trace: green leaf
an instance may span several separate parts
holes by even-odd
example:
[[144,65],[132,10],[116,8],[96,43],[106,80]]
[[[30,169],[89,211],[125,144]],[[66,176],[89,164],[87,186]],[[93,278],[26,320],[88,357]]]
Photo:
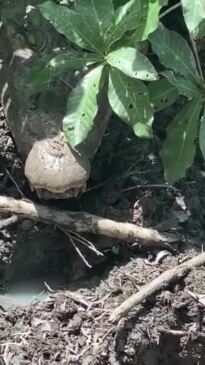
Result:
[[148,58],[138,51],[137,49],[129,47],[123,47],[119,49],[108,54],[107,59],[108,64],[118,69],[124,73],[128,76],[139,79],[148,81],[152,81],[158,79],[157,73],[153,66],[148,59]]
[[34,66],[31,70],[26,76],[24,82],[28,88],[35,92],[40,90],[50,83],[55,77],[60,76],[64,73],[70,70],[76,70],[88,65],[102,61],[97,55],[93,54],[80,53],[76,52],[65,52],[57,55],[49,59],[49,55],[39,61],[37,65]]
[[[106,34],[107,38],[107,43],[108,49],[109,49],[111,45],[121,38],[124,33],[130,30],[134,30],[134,29],[139,27],[139,28],[144,24],[145,20],[146,13],[143,9],[142,0],[131,0],[127,2],[126,3],[126,4],[119,7],[115,10],[115,17],[113,25],[110,27]],[[149,0],[143,0],[146,2]]]
[[69,144],[73,147],[79,144],[85,140],[88,134],[91,130],[93,126],[95,116],[96,116],[98,108],[97,99],[100,87],[100,82],[103,68],[102,64],[91,71],[83,78],[80,81],[70,94],[68,98],[67,106],[66,110],[66,114],[63,120],[63,128],[64,132]]
[[167,130],[167,138],[164,144],[161,152],[166,180],[170,183],[173,183],[177,181],[181,178],[185,176],[186,171],[192,164],[194,159],[195,153],[195,140],[197,136],[199,118],[202,105],[200,100],[194,99],[185,105],[175,117],[173,121]]
[[154,31],[157,27],[159,22],[159,14],[161,7],[165,4],[160,0],[131,0],[122,6],[118,7],[115,13],[115,20],[113,25],[107,33],[108,40],[107,41],[108,48],[110,49],[111,45],[119,40],[125,33],[129,31],[133,31],[133,34],[129,35],[132,39],[131,43],[135,42],[139,42],[147,39],[149,34]]
[[160,3],[161,6],[164,7],[162,6],[168,5],[169,0],[161,0]]
[[108,94],[109,102],[114,112],[125,122],[130,125],[133,129],[135,134],[140,137],[151,137],[152,133],[153,109],[150,102],[147,88],[141,81],[132,79],[128,77],[118,70],[114,68],[110,70],[109,77],[109,83]]
[[171,69],[177,74],[179,74],[195,82],[201,82],[200,76],[198,74],[196,65],[195,60],[193,54],[186,41],[177,33],[173,31],[168,30],[165,28],[160,27],[154,32],[149,36],[150,41],[152,45],[153,51],[157,54],[159,58],[161,63],[166,67]]
[[202,154],[204,159],[205,159],[205,107],[204,105],[203,115],[201,119],[199,135],[199,143]]
[[73,10],[72,10],[65,6],[55,4],[53,1],[47,1],[38,6],[41,12],[44,17],[49,21],[50,21],[57,31],[67,37],[70,41],[75,43],[82,48],[84,48],[97,53],[102,54],[102,45],[99,38],[96,34],[92,32],[92,30],[88,24],[84,21],[80,14]]
[[200,38],[205,36],[205,1],[203,0],[182,0],[182,8],[185,21],[191,35],[196,39],[196,38]]
[[145,1],[143,4],[144,23],[141,24],[141,26],[137,26],[135,31],[134,32],[130,37],[130,41],[132,41],[139,42],[148,39],[149,34],[156,30],[159,24],[159,14],[161,9],[164,4],[159,0],[153,0],[151,1]]
[[115,9],[121,6],[126,4],[127,0],[113,0],[114,7]]
[[179,95],[178,91],[175,86],[171,85],[166,79],[167,78],[162,78],[164,79],[157,80],[149,83],[147,87],[149,92],[150,98],[151,103],[155,106],[154,107],[155,112],[158,112],[164,109],[170,105],[175,102]]
[[81,15],[84,21],[92,31],[95,35],[97,39],[102,39],[103,44],[105,40],[106,39],[105,34],[108,28],[112,25],[114,16],[114,7],[112,1],[113,0],[76,0],[75,3],[76,9]]
[[165,71],[160,73],[167,78],[170,83],[171,84],[176,87],[178,91],[180,94],[189,98],[193,98],[202,97],[204,92],[204,90],[199,88],[199,86],[198,86],[191,81],[179,76],[177,76],[171,71]]

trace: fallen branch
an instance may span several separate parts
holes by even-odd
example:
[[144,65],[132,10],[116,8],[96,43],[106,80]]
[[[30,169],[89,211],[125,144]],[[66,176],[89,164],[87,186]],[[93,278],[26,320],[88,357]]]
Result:
[[173,252],[173,249],[170,243],[177,242],[178,238],[175,236],[162,234],[155,230],[138,226],[130,223],[123,223],[101,217],[84,212],[70,212],[63,210],[55,209],[47,206],[34,203],[30,201],[18,200],[0,195],[0,213],[13,214],[20,216],[20,217],[62,226],[79,233],[82,232],[88,232],[128,241],[132,243],[136,241],[141,243],[139,244],[143,246],[155,247],[167,249]]
[[161,329],[160,331],[162,334],[169,335],[176,337],[189,337],[193,335],[195,336],[197,340],[205,340],[205,333],[201,332],[192,333],[192,331],[173,330]]
[[118,321],[137,305],[152,295],[156,293],[160,290],[167,288],[172,283],[177,281],[185,276],[194,268],[198,266],[205,265],[205,253],[203,253],[190,260],[185,262],[182,264],[171,269],[165,271],[158,277],[149,283],[143,286],[138,292],[134,294],[126,300],[111,313],[109,320],[114,323],[114,322]]

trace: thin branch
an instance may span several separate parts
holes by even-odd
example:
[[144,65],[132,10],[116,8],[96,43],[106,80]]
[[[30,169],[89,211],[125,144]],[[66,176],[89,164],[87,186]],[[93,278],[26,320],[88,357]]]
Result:
[[153,229],[141,227],[131,223],[124,223],[105,218],[85,212],[71,212],[64,210],[57,209],[40,204],[37,204],[30,201],[19,200],[4,196],[0,196],[0,213],[11,214],[15,214],[23,218],[31,219],[37,221],[41,221],[50,224],[58,225],[70,230],[80,233],[85,232],[101,235],[127,241],[132,244],[135,242],[142,248],[156,249],[166,249],[172,252],[175,252],[171,244],[179,242],[178,235],[161,233]]
[[25,196],[21,189],[20,188],[15,180],[12,176],[10,172],[9,172],[7,168],[5,168],[5,170],[8,176],[15,186],[17,190],[23,199],[24,197],[25,199]]
[[160,14],[159,18],[161,19],[167,15],[171,12],[180,7],[181,6],[181,2],[178,3],[172,6]]
[[194,268],[200,266],[205,265],[205,254],[200,254],[194,258],[180,265],[166,271],[152,281],[145,285],[136,293],[131,296],[115,309],[110,316],[110,321],[114,323],[114,322],[118,321],[127,314],[137,305],[141,303],[145,300],[152,295],[157,293],[160,290],[167,288],[172,283],[177,281],[185,276]]
[[69,238],[71,243],[78,254],[82,260],[86,265],[87,267],[92,268],[92,267],[88,262],[80,250],[75,243],[75,242],[70,233],[69,233],[61,227],[61,229]]
[[194,55],[197,66],[198,71],[200,76],[203,81],[204,81],[204,78],[202,70],[200,61],[198,53],[195,42],[190,32],[189,31],[189,36],[192,48],[193,53]]
[[82,244],[92,251],[98,256],[104,256],[104,254],[98,250],[97,249],[93,244],[93,243],[81,235],[76,232],[72,231],[67,229],[66,231],[70,233],[71,235],[75,236],[76,240],[80,243]]

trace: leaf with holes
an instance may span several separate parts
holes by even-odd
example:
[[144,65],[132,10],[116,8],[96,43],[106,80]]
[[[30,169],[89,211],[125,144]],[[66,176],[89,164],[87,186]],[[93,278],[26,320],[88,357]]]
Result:
[[164,76],[165,76],[170,83],[171,84],[176,87],[180,95],[187,96],[185,97],[192,98],[197,98],[203,97],[204,92],[205,92],[202,86],[194,84],[191,80],[188,80],[183,77],[177,76],[171,71],[165,71],[160,73]]
[[193,54],[186,41],[178,33],[169,30],[163,27],[160,27],[154,32],[149,36],[153,51],[157,54],[159,58],[161,63],[166,67],[172,69],[175,73],[183,76],[186,78],[191,80],[195,83],[200,83],[201,81],[200,77],[198,73],[195,60]]
[[112,0],[76,0],[75,2],[76,10],[80,13],[82,17],[84,22],[88,25],[98,40],[100,39],[104,43],[106,38],[105,34],[108,28],[112,26],[114,15],[114,8]]
[[38,64],[33,67],[25,77],[24,83],[28,89],[29,89],[33,92],[39,91],[46,86],[55,78],[70,70],[75,70],[80,69],[85,66],[88,65],[100,62],[102,59],[96,55],[92,54],[73,52],[66,52],[56,55],[55,57],[47,56],[40,60]]
[[182,0],[182,8],[185,21],[188,28],[193,38],[200,38],[205,37],[205,1],[203,0]]
[[154,107],[155,112],[158,112],[164,109],[169,106],[173,103],[175,102],[179,95],[179,93],[176,87],[170,84],[166,78],[162,78],[164,79],[157,80],[149,83],[147,87],[148,87],[149,94],[150,96],[150,100]]
[[138,51],[137,49],[129,47],[123,47],[108,54],[107,59],[108,64],[118,69],[124,73],[128,76],[139,79],[148,81],[152,81],[158,79],[157,73],[153,66],[148,59],[148,58]]
[[55,28],[58,32],[62,34],[72,42],[76,43],[80,47],[97,53],[102,55],[103,44],[93,31],[92,27],[87,24],[79,13],[65,6],[56,4],[52,1],[47,1],[39,5],[40,10],[42,14]]
[[173,183],[177,181],[181,178],[185,176],[186,171],[192,164],[194,159],[195,153],[195,140],[197,136],[198,126],[200,114],[202,106],[201,101],[196,99],[194,99],[185,105],[175,117],[174,120],[168,128],[167,131],[167,138],[162,148],[161,155],[163,162],[165,177],[169,183]]
[[204,159],[205,159],[205,107],[204,105],[203,115],[201,119],[200,125],[199,138],[199,142],[201,151]]
[[132,79],[128,77],[118,70],[114,68],[110,70],[109,77],[109,81],[108,94],[109,102],[114,112],[125,122],[130,125],[133,129],[135,134],[140,137],[151,137],[152,135],[153,109],[150,102],[147,88],[141,81]]
[[67,106],[66,110],[66,114],[63,120],[63,129],[66,137],[70,145],[74,147],[84,141],[91,130],[93,126],[95,116],[96,116],[98,108],[97,99],[100,87],[101,76],[102,74],[103,66],[98,66],[81,79],[77,86],[73,89],[68,98]]

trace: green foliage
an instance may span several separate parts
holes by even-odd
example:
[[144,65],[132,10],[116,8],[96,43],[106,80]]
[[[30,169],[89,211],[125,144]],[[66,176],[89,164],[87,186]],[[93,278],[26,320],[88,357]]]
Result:
[[149,83],[148,87],[150,98],[150,100],[154,107],[155,112],[158,112],[164,109],[169,106],[174,102],[175,102],[179,95],[177,88],[170,83],[169,82],[166,78],[162,78],[164,79],[157,80],[151,83]]
[[200,147],[204,160],[205,158],[205,107],[204,105],[203,114],[201,120],[200,128],[199,139]]
[[162,149],[161,154],[163,160],[164,166],[165,176],[167,180],[171,183],[173,183],[181,178],[185,175],[186,169],[190,167],[193,162],[195,154],[195,140],[197,136],[199,118],[202,106],[199,100],[194,99],[185,105],[175,117],[168,130],[167,138]]
[[75,146],[83,142],[92,128],[95,116],[96,116],[98,108],[97,103],[97,96],[98,96],[101,77],[103,66],[101,65],[92,70],[85,76],[81,80],[77,85],[72,91],[68,99],[67,106],[67,111],[63,121],[63,128],[66,136],[72,146]]
[[200,82],[200,77],[198,74],[195,59],[193,54],[190,48],[185,40],[177,33],[169,30],[163,27],[159,27],[158,29],[149,36],[153,51],[157,54],[161,62],[166,68],[171,69],[176,73],[195,82]]
[[108,54],[107,59],[107,63],[111,66],[121,71],[125,74],[130,77],[147,81],[151,81],[156,80],[158,76],[153,66],[148,59],[148,58],[138,51],[137,49],[129,47],[123,47]]
[[[176,115],[167,132],[167,138],[163,146],[161,153],[166,178],[171,184],[185,175],[186,171],[192,164],[195,154],[195,143],[198,131],[200,131],[199,140],[202,153],[205,159],[205,111],[201,119],[202,110],[205,110],[205,84],[194,42],[192,38],[190,44],[179,34],[164,27],[159,22],[159,14],[162,7],[169,4],[167,0],[75,0],[75,6],[71,8],[61,5],[49,0],[38,6],[42,14],[53,26],[56,30],[80,49],[78,52],[63,52],[45,57],[32,70],[26,80],[28,87],[34,91],[40,89],[63,73],[86,67],[87,73],[78,83],[68,96],[66,114],[63,120],[63,128],[69,144],[74,147],[83,142],[93,127],[98,110],[98,97],[107,84],[105,80],[109,79],[107,92],[110,105],[114,112],[126,123],[133,128],[134,133],[138,136],[148,138],[152,137],[152,124],[154,117],[154,111],[158,112],[173,104],[180,94],[187,98],[187,103]],[[183,15],[191,37],[198,38],[205,35],[205,9],[204,0],[181,0]],[[145,53],[148,48],[149,42],[160,63],[164,68],[159,75]]]
[[[135,40],[139,41],[146,40],[151,32],[157,28],[159,19],[159,12],[162,5],[160,0],[135,0],[123,1],[113,4],[113,0],[76,0],[74,9],[57,4],[50,0],[42,3],[39,7],[42,14],[54,27],[56,31],[62,34],[69,40],[81,48],[82,52],[70,54],[63,53],[42,61],[33,69],[27,79],[27,85],[34,90],[40,89],[55,78],[65,72],[89,66],[87,75],[79,82],[68,97],[66,116],[63,121],[63,128],[69,144],[74,147],[84,141],[92,128],[98,108],[97,102],[100,91],[100,86],[104,81],[105,69],[110,73],[109,81],[109,99],[115,113],[119,115],[124,121],[132,127],[136,135],[149,138],[152,134],[151,125],[153,118],[153,109],[150,103],[149,96],[146,85],[137,80],[153,81],[158,78],[157,72],[147,57],[138,49],[129,47],[127,32],[131,32]],[[119,96],[119,80],[124,80],[126,86],[130,85],[129,90],[123,88]],[[123,98],[117,108],[115,101],[120,98]],[[134,106],[132,111],[127,109],[131,104]],[[122,105],[125,106],[122,112]]]
[[[205,101],[205,84],[200,72],[198,71],[195,56],[185,40],[177,33],[166,29],[160,26],[156,31],[152,33],[149,37],[153,50],[158,56],[161,63],[167,68],[162,74],[166,77],[170,84],[178,90],[179,94],[187,97],[190,101],[176,115],[174,120],[171,125],[167,130],[167,138],[163,146],[161,154],[163,162],[165,177],[169,183],[173,183],[177,181],[185,175],[186,171],[191,165],[194,159],[195,153],[195,141],[200,121],[202,106]],[[203,145],[202,141],[204,136],[200,135],[200,145]],[[202,127],[199,132],[205,134]]]
[[205,37],[205,1],[203,0],[181,0],[182,4],[182,8],[184,16],[185,21],[190,32],[194,39]]
[[151,127],[153,119],[153,110],[150,103],[148,91],[145,85],[141,81],[132,79],[128,77],[117,69],[113,68],[110,72],[109,77],[109,86],[108,95],[110,104],[113,110],[123,121],[132,126],[134,131],[137,136],[142,137],[152,137],[152,129]]

